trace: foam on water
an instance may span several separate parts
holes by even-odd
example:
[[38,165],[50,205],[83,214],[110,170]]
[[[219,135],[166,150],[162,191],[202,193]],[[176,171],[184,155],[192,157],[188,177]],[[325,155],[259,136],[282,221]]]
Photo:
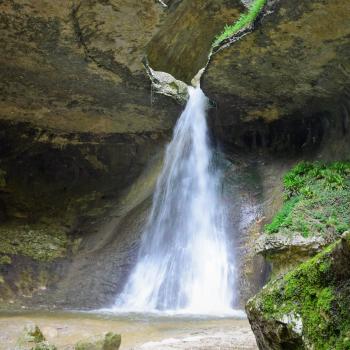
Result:
[[225,215],[220,196],[220,175],[213,166],[213,155],[208,140],[206,113],[208,102],[201,88],[189,88],[190,98],[176,125],[171,142],[167,147],[163,168],[158,179],[151,212],[143,235],[136,265],[130,275],[122,292],[117,298],[112,310],[122,312],[157,312],[191,314],[233,314],[235,268],[225,229]]

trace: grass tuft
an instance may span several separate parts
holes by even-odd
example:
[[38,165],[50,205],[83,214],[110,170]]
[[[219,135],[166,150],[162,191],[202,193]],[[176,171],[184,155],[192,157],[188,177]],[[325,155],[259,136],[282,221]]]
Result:
[[213,46],[214,47],[218,46],[222,41],[230,37],[242,29],[254,22],[266,3],[267,0],[255,0],[249,9],[247,13],[242,14],[238,20],[234,23],[230,25],[225,25],[224,30],[216,37],[214,41]]

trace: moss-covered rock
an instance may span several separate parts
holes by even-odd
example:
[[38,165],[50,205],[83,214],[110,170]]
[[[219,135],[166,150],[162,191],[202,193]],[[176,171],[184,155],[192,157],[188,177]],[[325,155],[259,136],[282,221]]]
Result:
[[37,325],[31,323],[26,326],[23,332],[23,336],[24,340],[29,341],[34,343],[38,343],[44,341],[45,339],[40,329]]
[[27,256],[38,261],[50,261],[65,256],[69,247],[70,241],[66,233],[60,227],[51,227],[48,225],[2,225],[0,228],[0,253],[2,256],[0,262],[9,264],[12,262],[9,259],[8,255],[18,255]]
[[285,200],[281,208],[269,224],[265,225],[265,234],[260,237],[255,245],[256,251],[269,259],[273,265],[273,275],[284,273],[301,262],[321,251],[323,247],[337,239],[345,232],[350,230],[350,162],[336,162],[325,164],[317,162],[301,162],[286,173],[283,180]]
[[344,350],[350,348],[350,271],[347,267],[350,263],[350,234],[348,233],[340,240],[334,243],[317,255],[299,266],[284,276],[269,283],[255,297],[248,301],[246,308],[249,320],[258,342],[259,348],[265,350],[304,349],[327,350],[331,349]]
[[102,1],[92,0],[73,3],[69,0],[53,3],[40,0],[34,4],[26,0],[1,2],[1,32],[3,40],[1,44],[0,87],[2,95],[0,118],[14,122],[25,121],[44,128],[69,132],[89,132],[94,134],[111,133],[141,133],[146,131],[170,129],[174,118],[169,118],[172,102],[163,100],[156,113],[151,104],[148,79],[141,62],[147,42],[152,38],[165,12],[161,6],[152,0],[142,0]]
[[93,338],[86,341],[82,341],[76,344],[75,346],[75,350],[118,350],[121,344],[121,337],[120,335],[115,333],[109,332],[103,336],[99,336],[93,337]]
[[[299,1],[285,0],[283,1],[268,1],[268,8],[254,30],[213,55],[202,77],[202,88],[206,95],[217,103],[218,109],[215,115],[215,124],[218,131],[223,127],[222,136],[228,144],[234,144],[244,131],[247,137],[255,138],[255,132],[259,135],[254,141],[263,146],[273,142],[274,130],[269,130],[268,136],[256,129],[265,130],[264,123],[274,124],[281,119],[290,124],[293,120],[298,121],[292,126],[294,130],[301,129],[298,133],[299,140],[304,132],[312,137],[311,133],[322,127],[321,114],[337,109],[340,103],[346,104],[347,98],[350,47],[348,37],[350,32],[347,14],[350,10],[350,4],[341,0],[305,0]],[[279,140],[284,139],[280,146],[292,142],[293,132],[288,126],[277,131]],[[260,121],[265,122],[255,125],[255,130],[243,130],[242,125],[251,124]],[[304,119],[316,117],[319,121],[313,125],[311,130]],[[306,137],[302,144],[308,143]]]

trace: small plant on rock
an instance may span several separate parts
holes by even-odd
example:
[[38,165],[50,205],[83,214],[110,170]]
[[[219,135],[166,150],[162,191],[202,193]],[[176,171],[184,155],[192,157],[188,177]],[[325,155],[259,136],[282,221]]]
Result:
[[225,25],[224,30],[216,37],[214,41],[213,46],[214,47],[218,46],[221,42],[230,37],[242,29],[253,23],[259,14],[262,10],[267,1],[268,0],[255,0],[251,5],[247,13],[242,14],[236,22],[230,25]]

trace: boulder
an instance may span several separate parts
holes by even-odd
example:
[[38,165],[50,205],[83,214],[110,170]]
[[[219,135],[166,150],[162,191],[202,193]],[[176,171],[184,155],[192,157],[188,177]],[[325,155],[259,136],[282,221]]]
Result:
[[121,337],[120,335],[115,333],[109,332],[104,335],[98,336],[96,336],[88,340],[78,342],[75,346],[75,350],[118,350],[121,344]]
[[326,248],[320,253],[285,275],[270,282],[254,297],[247,302],[246,309],[247,315],[258,343],[259,349],[266,350],[303,349],[347,349],[350,345],[350,270],[343,266],[349,266],[350,260],[350,234],[347,233],[339,240]]

